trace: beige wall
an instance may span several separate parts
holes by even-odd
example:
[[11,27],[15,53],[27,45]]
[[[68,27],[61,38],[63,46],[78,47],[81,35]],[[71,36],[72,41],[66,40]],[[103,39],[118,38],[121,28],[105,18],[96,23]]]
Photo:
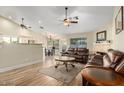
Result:
[[117,14],[119,9],[120,9],[120,7],[116,7],[114,14],[113,21],[112,33],[113,37],[113,43],[112,48],[119,50],[124,52],[124,30],[118,34],[115,34],[115,18]]
[[[124,38],[124,30],[118,34],[115,34],[115,18],[120,8],[120,6],[117,6],[115,9],[115,11],[113,17],[113,21],[108,24],[104,25],[104,26],[99,28],[98,30],[94,32],[94,42],[96,39],[96,32],[103,31],[103,30],[107,30],[107,40],[111,40],[111,43],[110,48],[111,48],[122,51],[124,52],[124,40],[123,42]],[[106,47],[106,45],[104,44],[100,44],[100,47],[104,50],[105,49],[104,46]],[[93,46],[97,48],[97,50],[99,49],[95,46],[97,46],[97,44],[93,44],[95,45]]]
[[[85,37],[87,38],[87,48],[91,51],[97,51],[106,52],[107,50],[108,49],[112,47],[113,42],[112,28],[113,26],[111,21],[110,23],[109,23],[98,28],[97,31],[87,32],[82,33],[78,33],[70,34],[66,35],[66,39],[69,46],[70,44],[70,38]],[[96,43],[96,33],[99,32],[103,31],[106,30],[107,34],[106,40],[108,40],[112,41],[111,45],[110,43],[108,43],[110,44],[106,43],[106,41],[102,43]]]
[[10,67],[17,66],[24,64],[30,64],[36,62],[42,62],[43,57],[43,53],[41,52],[43,52],[42,45],[38,44],[33,45],[35,44],[0,44],[0,71],[3,67],[4,68]]
[[0,33],[4,35],[11,35],[15,36],[13,35],[18,36],[24,36],[31,37],[33,32],[30,30],[25,29],[21,29],[21,27],[17,24],[12,21],[1,16],[0,17]]
[[97,32],[106,31],[106,40],[110,40],[112,42],[113,37],[112,36],[112,22],[111,22],[107,24],[98,28],[98,30],[93,32],[93,39],[94,37],[93,44],[93,51],[95,51],[108,52],[106,51],[112,47],[112,43],[108,43],[105,41],[100,43],[96,43],[96,34]]
[[87,47],[91,52],[93,49],[93,32],[86,32],[82,33],[78,33],[70,34],[66,35],[67,44],[70,45],[70,38],[74,38],[85,37],[87,38]]
[[[0,17],[0,72],[10,70],[15,68],[22,67],[26,65],[31,64],[40,60],[41,63],[43,58],[43,50],[42,46],[47,46],[46,45],[46,37],[43,33],[30,30],[31,29],[22,29],[19,24],[16,23],[8,19],[1,16]],[[19,37],[21,41],[21,43],[27,43],[29,39],[30,40],[35,40],[35,43],[38,43],[34,45],[28,44],[15,44],[9,43],[11,44],[1,43],[2,39],[1,37],[3,36],[16,37]],[[42,42],[42,45],[41,44]]]
[[111,22],[107,24],[106,24],[103,26],[99,27],[97,31],[94,31],[93,35],[94,34],[93,36],[94,38],[94,42],[96,42],[96,34],[97,32],[106,31],[107,35],[106,40],[112,40],[112,22]]

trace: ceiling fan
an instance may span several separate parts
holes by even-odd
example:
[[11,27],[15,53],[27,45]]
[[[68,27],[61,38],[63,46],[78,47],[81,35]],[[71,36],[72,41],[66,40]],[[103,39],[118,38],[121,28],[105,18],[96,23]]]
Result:
[[65,17],[63,21],[65,26],[69,26],[68,27],[72,24],[77,24],[79,20],[78,16],[70,17],[69,18],[67,14],[69,13],[67,13],[68,9],[68,7],[65,7]]
[[26,26],[24,23],[24,18],[20,19],[22,20],[22,23],[20,25],[22,29],[28,29],[33,28],[29,26]]

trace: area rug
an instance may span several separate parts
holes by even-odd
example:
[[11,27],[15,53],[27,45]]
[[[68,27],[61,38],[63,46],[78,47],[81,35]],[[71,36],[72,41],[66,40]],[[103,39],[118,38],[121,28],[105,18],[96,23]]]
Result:
[[66,65],[62,65],[57,68],[54,67],[56,66],[52,66],[47,68],[42,68],[40,71],[41,73],[49,76],[61,81],[66,84],[69,84],[77,75],[83,68],[83,65],[81,64],[75,64],[75,65],[74,69],[71,65],[68,65],[68,70],[69,70],[67,73],[65,66]]

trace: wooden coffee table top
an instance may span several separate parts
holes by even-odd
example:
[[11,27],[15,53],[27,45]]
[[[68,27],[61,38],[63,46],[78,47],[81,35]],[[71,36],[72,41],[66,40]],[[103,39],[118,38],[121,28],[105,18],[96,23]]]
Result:
[[124,85],[124,77],[115,72],[111,70],[108,70],[100,68],[85,68],[82,73],[83,77],[88,81],[96,85],[100,85],[105,86],[103,85],[109,86]]
[[62,56],[55,56],[55,60],[58,61],[68,62],[69,61],[74,61],[76,59],[74,57]]

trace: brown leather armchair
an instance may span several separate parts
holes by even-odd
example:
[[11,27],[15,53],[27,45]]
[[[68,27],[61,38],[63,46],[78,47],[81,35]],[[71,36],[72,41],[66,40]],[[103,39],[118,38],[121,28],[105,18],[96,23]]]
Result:
[[[103,55],[98,55],[94,56],[94,57],[91,61],[87,63],[83,71],[84,71],[82,74],[82,78],[84,78],[85,75],[83,74],[85,73],[87,68],[90,69],[90,68],[94,68],[100,70],[102,69],[103,72],[103,69],[107,71],[109,71],[115,74],[119,74],[122,79],[124,79],[124,53],[117,50],[110,49],[106,54],[107,55],[101,56]],[[87,81],[84,81],[85,80],[90,80],[86,78],[84,79],[83,79],[83,83]],[[115,83],[119,84],[117,83],[119,82],[114,82],[115,86],[117,84]],[[101,84],[99,83],[101,82],[97,83],[97,84]],[[107,83],[108,85],[108,82]]]
[[106,54],[107,55],[95,55],[90,62],[87,63],[85,67],[90,67],[88,66],[96,67],[101,66],[99,67],[108,68],[115,69],[115,68],[121,61],[124,57],[124,53],[116,50],[111,50],[113,49],[109,50],[108,51]]

